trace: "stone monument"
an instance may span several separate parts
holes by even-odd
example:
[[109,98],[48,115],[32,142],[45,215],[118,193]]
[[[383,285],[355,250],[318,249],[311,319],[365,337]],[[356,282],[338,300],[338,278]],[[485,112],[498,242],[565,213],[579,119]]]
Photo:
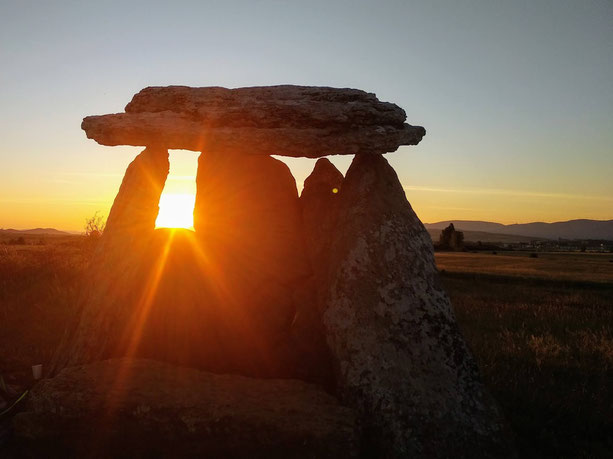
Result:
[[[16,418],[16,429],[21,438],[41,439],[37,433],[61,424],[72,433],[87,430],[104,405],[105,389],[89,389],[95,378],[106,380],[119,421],[106,431],[108,445],[121,443],[121,424],[141,438],[144,430],[157,438],[188,438],[185,453],[308,457],[511,457],[514,453],[502,416],[480,379],[479,371],[458,327],[450,302],[439,281],[430,236],[411,208],[397,176],[382,154],[420,143],[426,129],[405,123],[406,113],[399,107],[360,90],[286,85],[229,89],[218,87],[148,87],[136,94],[123,113],[86,117],[81,125],[88,137],[103,145],[129,145],[146,147],[129,166],[114,203],[80,300],[80,314],[69,329],[55,359],[54,376],[36,387],[28,410]],[[200,151],[193,233],[174,234],[155,229],[159,198],[169,171],[168,148]],[[237,435],[244,444],[237,450],[219,450],[209,402],[215,391],[238,406],[242,397],[252,400],[227,418],[244,428]],[[319,158],[300,196],[287,165],[269,155]],[[182,377],[176,382],[202,395],[186,406],[171,389],[174,371]],[[345,178],[325,157],[338,154],[355,155]],[[306,421],[315,415],[330,420],[324,431]],[[290,410],[266,414],[266,404],[278,403]],[[174,403],[156,401],[154,387],[167,394]],[[66,408],[58,394],[72,386]],[[259,437],[255,425],[259,422],[270,427]],[[66,452],[78,450],[64,434]],[[261,404],[255,403],[249,394],[262,394]],[[182,424],[167,431],[162,422]],[[284,415],[295,431],[283,428]],[[279,435],[278,443],[259,438]],[[131,446],[135,455],[143,452],[142,446]],[[139,387],[122,383],[139,380]]]

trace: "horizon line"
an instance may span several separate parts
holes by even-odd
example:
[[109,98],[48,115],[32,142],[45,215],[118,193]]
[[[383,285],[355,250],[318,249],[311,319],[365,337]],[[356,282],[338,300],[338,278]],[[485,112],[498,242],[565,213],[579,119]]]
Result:
[[[613,222],[613,218],[607,219],[579,218],[575,218],[567,220],[545,221],[531,221],[520,223],[517,222],[513,223],[501,223],[496,221],[484,220],[456,219],[447,219],[429,222],[422,221],[422,224],[427,225],[450,222],[450,223],[457,222],[474,222],[500,224],[504,226],[519,225],[525,225],[537,223],[549,224],[562,223],[566,223],[574,221],[585,220],[595,222]],[[84,233],[83,229],[75,230],[77,229],[68,229],[44,226],[38,226],[34,227],[25,228],[5,227],[0,227],[0,231],[5,231],[9,230],[18,231],[26,231],[38,229],[47,229],[76,234]]]

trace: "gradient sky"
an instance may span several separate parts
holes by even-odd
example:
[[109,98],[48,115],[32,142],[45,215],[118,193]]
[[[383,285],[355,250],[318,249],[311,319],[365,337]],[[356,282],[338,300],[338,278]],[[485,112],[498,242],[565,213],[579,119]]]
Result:
[[[295,84],[353,87],[376,93],[381,100],[395,102],[406,110],[408,123],[426,126],[427,135],[418,147],[403,147],[387,156],[404,185],[408,199],[422,220],[479,219],[505,223],[566,220],[576,218],[613,219],[613,1],[596,1],[369,1],[249,1],[149,1],[0,1],[0,228],[52,227],[81,231],[85,218],[99,211],[107,215],[127,165],[141,149],[130,147],[103,147],[86,138],[79,125],[84,115],[120,112],[138,90],[149,85],[240,86]],[[173,177],[167,185],[178,193],[193,186],[196,153],[177,151],[171,155]],[[288,160],[300,188],[315,161]],[[333,159],[344,173],[351,158]]]

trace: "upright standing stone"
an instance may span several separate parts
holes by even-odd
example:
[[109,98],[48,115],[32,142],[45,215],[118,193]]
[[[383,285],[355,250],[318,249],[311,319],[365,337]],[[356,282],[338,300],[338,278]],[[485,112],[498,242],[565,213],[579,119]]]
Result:
[[286,164],[270,157],[204,153],[199,158],[197,178],[197,191],[193,224],[206,261],[208,284],[223,320],[217,332],[225,334],[225,342],[232,344],[219,358],[229,363],[235,358],[239,367],[251,374],[279,373],[276,367],[283,358],[279,353],[289,352],[287,341],[295,310],[292,292],[295,287],[310,275],[311,271],[304,247],[300,209],[295,181]]
[[313,171],[305,181],[303,190],[300,197],[303,219],[304,232],[310,260],[316,274],[321,273],[327,274],[327,261],[330,243],[336,231],[336,216],[338,208],[339,194],[343,180],[343,174],[326,158],[322,158],[317,161]]
[[88,276],[80,298],[80,314],[72,328],[68,330],[55,359],[54,367],[56,371],[66,366],[85,363],[110,357],[124,355],[138,330],[137,323],[142,312],[138,307],[146,293],[151,267],[144,263],[149,245],[153,238],[160,198],[169,170],[168,152],[165,148],[148,147],[136,157],[128,167],[108,218],[105,230],[90,264]]
[[356,156],[347,174],[341,190],[336,236],[332,245],[330,288],[324,320],[327,331],[327,340],[337,363],[339,388],[347,403],[359,409],[369,438],[368,445],[371,453],[387,457],[481,457],[511,455],[500,413],[481,382],[478,370],[458,328],[450,303],[439,281],[430,237],[410,206],[395,172],[381,155]]
[[302,224],[308,255],[314,275],[297,288],[294,295],[297,306],[296,316],[292,326],[292,334],[303,365],[305,378],[317,380],[332,387],[333,383],[330,354],[325,341],[325,333],[322,320],[324,297],[326,290],[328,271],[328,253],[335,228],[336,214],[338,206],[338,195],[344,177],[327,158],[322,158],[317,161],[312,173],[306,178],[300,198],[300,203],[302,214]]
[[148,147],[137,156],[127,169],[119,191],[115,199],[108,218],[104,234],[105,239],[129,238],[140,240],[143,234],[150,234],[154,229],[156,220],[159,210],[159,201],[169,170],[169,159],[168,152],[165,148],[153,147]]

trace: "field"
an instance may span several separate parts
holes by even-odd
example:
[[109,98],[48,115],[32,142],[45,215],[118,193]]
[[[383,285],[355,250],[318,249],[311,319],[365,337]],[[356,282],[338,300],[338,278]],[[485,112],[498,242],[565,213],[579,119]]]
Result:
[[62,335],[64,326],[68,318],[73,315],[79,286],[87,261],[93,250],[92,244],[80,236],[29,238],[26,245],[7,245],[0,243],[0,372],[20,373],[21,369],[37,363],[48,364],[54,350]]
[[613,253],[582,253],[578,252],[562,253],[558,252],[548,253],[533,253],[517,251],[516,252],[480,253],[450,252],[436,252],[436,261],[440,270],[453,273],[475,273],[514,277],[540,279],[558,280],[574,282],[603,283],[613,284]]
[[[486,383],[498,401],[515,434],[521,457],[609,457],[613,447],[613,292],[613,254],[540,254],[532,259],[528,253],[507,253],[503,254],[438,253],[436,257],[443,281],[453,303],[459,323],[479,363]],[[0,245],[0,372],[13,378],[16,383],[26,381],[30,365],[38,363],[48,364],[54,349],[62,336],[64,324],[74,315],[78,288],[94,246],[84,238],[74,236],[40,240],[31,238],[26,245]]]
[[613,262],[613,254],[559,253],[539,253],[537,259],[524,252],[505,252],[505,254],[437,253],[436,260],[462,329],[477,358],[485,380],[501,406],[516,435],[522,457],[610,457],[613,446]]

